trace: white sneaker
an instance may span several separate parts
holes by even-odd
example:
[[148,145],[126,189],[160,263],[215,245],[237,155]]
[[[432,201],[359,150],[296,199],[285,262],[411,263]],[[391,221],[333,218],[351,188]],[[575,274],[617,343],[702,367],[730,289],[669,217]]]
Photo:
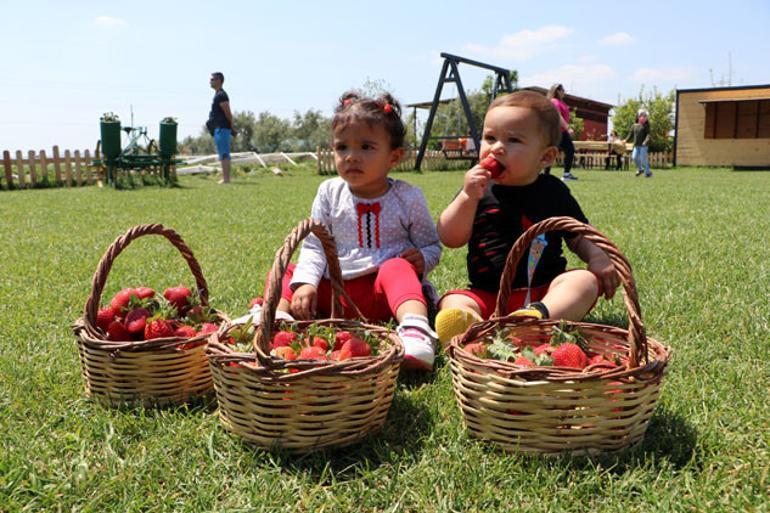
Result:
[[402,364],[402,369],[419,370],[428,372],[432,371],[435,359],[435,343],[437,340],[437,334],[431,330],[426,317],[423,316],[407,314],[397,329],[397,333],[403,343],[405,351],[405,355]]

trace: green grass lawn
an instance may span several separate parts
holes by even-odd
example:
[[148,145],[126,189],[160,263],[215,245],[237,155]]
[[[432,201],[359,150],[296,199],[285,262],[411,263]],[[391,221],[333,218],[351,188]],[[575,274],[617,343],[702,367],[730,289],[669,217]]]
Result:
[[[581,171],[570,186],[590,220],[625,252],[633,264],[648,334],[672,347],[674,352],[662,396],[643,443],[633,449],[592,459],[570,457],[546,459],[505,453],[467,437],[453,394],[448,363],[442,358],[434,375],[424,379],[402,378],[382,434],[355,446],[301,457],[270,453],[245,445],[219,427],[215,400],[175,409],[107,409],[85,398],[71,323],[81,314],[97,262],[114,238],[136,223],[162,223],[179,231],[203,267],[215,307],[240,316],[251,296],[259,294],[274,253],[292,227],[307,214],[321,178],[304,169],[279,178],[260,171],[238,176],[232,186],[218,187],[214,177],[184,177],[179,188],[146,187],[128,192],[90,188],[0,191],[0,323],[3,342],[0,346],[0,511],[420,511],[767,511],[770,461],[768,392],[770,345],[770,173],[733,172],[723,169],[659,170],[653,179],[635,178],[631,172]],[[110,298],[121,286],[147,285],[158,289],[194,281],[177,251],[160,237],[144,237],[133,244],[116,260],[104,294]],[[462,172],[396,175],[422,188],[436,217],[461,185]],[[447,251],[432,277],[439,290],[465,285],[464,250]],[[624,302],[618,298],[599,304],[590,319],[609,324],[625,324]]]

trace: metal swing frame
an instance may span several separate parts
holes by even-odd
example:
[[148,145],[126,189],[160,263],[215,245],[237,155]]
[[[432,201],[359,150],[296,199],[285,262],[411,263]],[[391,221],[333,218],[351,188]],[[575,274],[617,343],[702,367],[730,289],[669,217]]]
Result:
[[[473,119],[469,103],[464,90],[458,67],[461,63],[493,71],[495,76],[490,102],[501,92],[512,93],[513,89],[509,70],[485,63],[446,53],[440,53],[444,61],[436,89],[418,153],[415,163],[415,170],[420,170],[421,164],[424,157],[431,134],[432,125],[440,103],[442,90],[445,83],[450,82],[455,83],[456,85],[466,119],[471,132],[471,136],[475,144],[475,157],[460,157],[477,161],[480,144],[480,135]],[[446,138],[445,136],[432,138]]]

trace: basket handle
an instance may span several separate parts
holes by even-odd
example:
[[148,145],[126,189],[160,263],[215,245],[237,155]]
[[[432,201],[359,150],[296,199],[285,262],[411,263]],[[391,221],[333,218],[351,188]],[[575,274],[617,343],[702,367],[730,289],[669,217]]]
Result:
[[86,327],[93,330],[96,325],[96,317],[105,283],[114,261],[121,252],[134,240],[145,235],[159,235],[165,237],[181,254],[187,263],[195,279],[197,289],[202,305],[208,305],[208,287],[199,264],[191,250],[175,231],[160,224],[145,224],[132,227],[122,235],[117,237],[102,256],[92,280],[92,289],[85,305],[84,316]]
[[331,318],[337,318],[344,312],[340,297],[344,297],[348,305],[352,306],[359,317],[364,318],[357,306],[352,302],[344,289],[341,271],[334,239],[319,221],[308,218],[300,222],[287,237],[282,246],[276,253],[275,259],[268,278],[261,320],[255,334],[254,345],[258,359],[264,360],[269,359],[269,347],[276,310],[281,297],[282,289],[282,281],[293,254],[302,240],[312,233],[320,240],[326,259],[329,272],[332,292],[331,313]]
[[550,231],[565,231],[581,235],[601,249],[608,255],[623,286],[624,300],[628,315],[629,324],[628,331],[629,357],[629,365],[633,367],[637,366],[642,355],[647,359],[647,345],[644,325],[642,321],[639,301],[630,263],[620,250],[603,234],[591,226],[578,221],[573,218],[564,216],[548,218],[535,224],[519,237],[508,254],[503,272],[501,277],[494,317],[499,317],[505,314],[515,276],[517,264],[528,249],[531,243],[537,236]]

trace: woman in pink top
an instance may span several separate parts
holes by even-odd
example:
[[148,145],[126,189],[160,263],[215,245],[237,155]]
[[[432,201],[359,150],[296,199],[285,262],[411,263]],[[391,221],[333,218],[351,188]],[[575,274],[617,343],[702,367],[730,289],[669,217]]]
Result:
[[[564,181],[578,179],[571,172],[575,151],[571,136],[572,132],[569,127],[570,113],[570,109],[564,102],[565,92],[562,84],[553,84],[548,92],[547,97],[556,108],[561,117],[561,138],[559,147],[565,153],[564,164],[564,173],[562,177]],[[544,173],[549,174],[551,168],[546,168]]]

